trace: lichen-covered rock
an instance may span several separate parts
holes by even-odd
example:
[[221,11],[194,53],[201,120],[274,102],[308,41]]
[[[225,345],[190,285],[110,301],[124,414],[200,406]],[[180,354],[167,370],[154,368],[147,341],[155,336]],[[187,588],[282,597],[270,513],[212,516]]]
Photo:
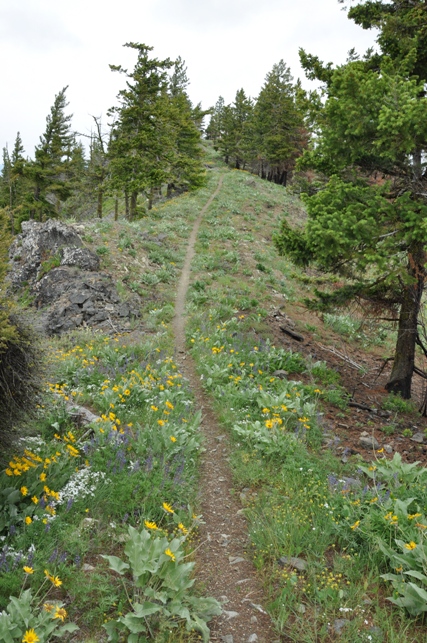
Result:
[[60,221],[52,219],[44,223],[32,221],[21,222],[22,233],[15,238],[10,248],[10,257],[13,262],[10,274],[10,279],[13,285],[18,287],[36,280],[40,271],[42,263],[58,254],[63,247],[76,248],[81,248],[83,243],[80,237],[73,228]]
[[76,230],[62,222],[50,219],[47,223],[29,222],[22,223],[22,232],[13,242],[10,249],[11,267],[9,278],[14,289],[28,285],[34,298],[34,304],[42,313],[42,326],[49,335],[62,333],[83,326],[97,327],[117,331],[129,327],[129,318],[139,316],[139,299],[134,295],[130,301],[122,302],[110,275],[99,271],[100,260],[96,254],[84,246]]
[[87,248],[71,247],[63,247],[61,250],[61,265],[72,266],[76,266],[83,270],[90,271],[95,271],[99,270],[100,262],[98,255]]

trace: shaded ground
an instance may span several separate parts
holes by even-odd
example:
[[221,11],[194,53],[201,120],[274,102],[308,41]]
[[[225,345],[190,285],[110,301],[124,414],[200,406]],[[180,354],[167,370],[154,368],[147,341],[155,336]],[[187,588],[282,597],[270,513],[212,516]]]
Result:
[[[367,408],[348,407],[343,413],[333,405],[327,405],[327,410],[325,414],[324,427],[330,438],[325,443],[343,458],[359,454],[366,460],[378,457],[378,453],[361,445],[360,440],[361,433],[365,431],[374,436],[380,445],[379,449],[387,448],[380,456],[391,458],[396,450],[409,462],[419,461],[427,465],[427,444],[421,444],[413,439],[417,433],[423,433],[427,427],[427,418],[382,409],[388,395],[385,387],[390,371],[390,365],[383,368],[384,360],[373,352],[366,352],[353,343],[347,342],[340,338],[324,335],[320,341],[308,330],[298,330],[300,320],[307,321],[307,312],[289,304],[289,313],[292,317],[290,326],[288,316],[278,312],[269,317],[268,323],[276,345],[325,362],[329,368],[339,373],[342,385],[348,392],[351,397],[351,402]],[[292,327],[292,319],[296,324],[297,333],[304,337],[303,341],[297,341],[286,334],[281,327]],[[414,377],[414,400],[419,402],[423,393],[421,383]],[[402,434],[407,428],[414,434],[410,437]]]

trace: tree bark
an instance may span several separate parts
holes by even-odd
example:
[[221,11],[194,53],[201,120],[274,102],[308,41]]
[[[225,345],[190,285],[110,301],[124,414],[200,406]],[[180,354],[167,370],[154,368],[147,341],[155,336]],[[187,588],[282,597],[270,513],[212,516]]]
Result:
[[119,202],[117,194],[116,194],[115,198],[114,209],[114,220],[116,221],[118,220],[118,216]]
[[130,217],[129,202],[129,196],[127,190],[125,190],[125,216],[128,221]]
[[132,191],[130,199],[130,220],[134,221],[136,217],[137,197],[137,193],[136,191]]
[[405,399],[410,399],[412,378],[415,362],[415,348],[416,344],[418,319],[426,275],[424,266],[426,262],[426,253],[422,244],[418,242],[413,243],[408,253],[408,270],[409,282],[403,285],[402,301],[400,312],[394,362],[390,379],[386,386],[387,391],[401,395]]
[[97,208],[97,215],[99,219],[102,219],[103,213],[103,190],[100,186],[98,189]]

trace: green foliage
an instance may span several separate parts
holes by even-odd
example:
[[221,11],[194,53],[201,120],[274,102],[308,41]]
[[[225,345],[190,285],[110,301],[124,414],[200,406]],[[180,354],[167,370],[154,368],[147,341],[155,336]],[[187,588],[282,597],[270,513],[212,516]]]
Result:
[[386,410],[394,412],[403,413],[411,413],[415,411],[414,403],[410,401],[404,399],[400,396],[392,393],[385,398],[382,403],[382,407]]
[[28,199],[29,214],[42,221],[50,217],[58,217],[60,210],[61,203],[70,197],[72,189],[71,181],[74,168],[75,153],[78,146],[71,128],[71,115],[66,115],[65,110],[68,105],[66,98],[66,86],[55,97],[54,103],[46,120],[46,128],[35,151],[35,160],[29,163],[26,168],[26,175],[33,187],[33,194]]
[[[308,75],[324,82],[324,102],[314,98],[315,111],[316,143],[301,158],[299,169],[313,169],[329,179],[317,192],[305,197],[309,221],[302,232],[290,232],[285,225],[275,240],[280,252],[289,254],[302,265],[315,262],[323,270],[337,273],[350,280],[341,291],[320,296],[322,309],[331,302],[342,303],[351,295],[359,297],[378,314],[381,308],[400,314],[393,368],[387,389],[410,398],[417,320],[425,280],[427,203],[418,186],[424,171],[423,153],[427,146],[427,101],[424,90],[425,70],[420,63],[426,56],[419,44],[415,24],[425,25],[425,14],[397,3],[369,2],[350,11],[350,16],[362,21],[363,26],[381,26],[377,41],[383,49],[378,55],[369,50],[362,61],[352,51],[346,64],[333,69],[331,65],[324,66],[317,58],[302,52],[301,57]],[[402,44],[398,46],[403,25],[408,30]],[[415,68],[421,72],[419,77],[413,73]]]
[[[152,47],[136,43],[128,43],[124,46],[136,50],[138,57],[132,74],[119,66],[110,66],[113,71],[125,74],[127,81],[127,88],[120,91],[118,97],[120,105],[111,108],[109,113],[115,117],[109,148],[111,183],[114,190],[124,190],[130,201],[129,219],[134,219],[137,214],[137,195],[142,193],[148,198],[150,209],[155,191],[168,184],[169,190],[201,187],[204,182],[204,173],[201,163],[200,132],[194,121],[192,105],[185,91],[185,70],[180,59],[174,63],[169,59],[161,60],[149,58]],[[167,72],[172,67],[176,68],[171,82]]]
[[288,172],[294,167],[295,161],[307,144],[307,133],[304,127],[301,103],[298,98],[301,93],[299,84],[293,86],[290,71],[282,59],[268,74],[258,97],[254,102],[247,97],[243,89],[237,91],[234,103],[226,106],[221,96],[212,111],[211,121],[206,131],[207,137],[214,141],[215,148],[220,150],[226,163],[238,169],[248,168],[262,177],[280,184],[286,185]]
[[[148,522],[149,529],[137,530],[129,526],[128,537],[124,550],[128,563],[115,556],[102,556],[110,563],[110,568],[123,577],[128,570],[132,573],[132,582],[126,592],[131,610],[126,614],[115,621],[110,621],[104,626],[111,642],[116,643],[120,640],[120,633],[126,633],[128,640],[136,643],[147,639],[143,635],[148,634],[152,637],[157,630],[176,628],[180,620],[185,620],[187,631],[200,631],[206,643],[209,639],[209,630],[206,623],[213,616],[221,613],[221,607],[215,599],[198,597],[189,593],[195,579],[191,578],[195,562],[184,562],[185,554],[183,546],[186,536],[176,537],[170,540],[165,536],[157,534],[157,527]],[[124,585],[129,584],[123,579]]]
[[62,624],[66,616],[63,602],[58,601],[48,602],[43,605],[43,600],[32,595],[32,590],[28,589],[21,592],[19,597],[11,597],[8,605],[0,614],[0,639],[5,643],[12,643],[25,641],[47,643],[53,638],[64,638],[67,633],[71,633],[79,629],[76,625],[69,623]]
[[45,261],[41,263],[38,275],[39,280],[52,269],[61,265],[61,257],[59,253],[58,253]]

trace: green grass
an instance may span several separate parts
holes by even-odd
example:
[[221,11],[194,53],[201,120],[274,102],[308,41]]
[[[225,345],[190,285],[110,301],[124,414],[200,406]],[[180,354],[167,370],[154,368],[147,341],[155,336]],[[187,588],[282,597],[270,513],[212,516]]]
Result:
[[[208,183],[202,190],[156,205],[147,217],[135,222],[105,220],[85,223],[85,242],[104,253],[103,259],[114,273],[122,297],[141,295],[142,320],[129,336],[108,337],[84,331],[51,341],[49,382],[26,440],[17,448],[14,463],[21,475],[0,474],[2,533],[10,550],[0,565],[0,609],[4,609],[10,595],[18,596],[23,582],[36,592],[45,580],[44,570],[62,579],[62,586],[51,591],[54,599],[66,598],[69,617],[81,626],[81,641],[98,641],[105,621],[117,619],[130,608],[123,586],[101,555],[122,557],[129,525],[141,528],[147,519],[170,538],[191,525],[196,501],[200,439],[198,412],[173,360],[172,322],[175,291],[191,226],[218,183],[220,172],[226,172],[223,188],[206,215],[200,229],[187,304],[187,341],[218,416],[232,437],[231,467],[248,523],[253,561],[264,587],[278,635],[289,641],[313,643],[368,641],[410,642],[422,640],[426,633],[422,620],[413,618],[387,600],[403,588],[380,575],[396,570],[397,536],[402,541],[409,570],[422,571],[414,556],[423,550],[423,525],[427,523],[424,473],[385,463],[380,452],[371,468],[355,457],[345,465],[324,448],[325,408],[335,404],[337,417],[342,417],[349,398],[336,372],[319,362],[273,344],[269,328],[269,313],[305,297],[313,284],[330,279],[306,276],[285,258],[277,256],[270,240],[285,212],[291,224],[299,224],[306,216],[296,197],[245,172],[227,171],[208,147]],[[74,426],[64,404],[73,399],[97,412],[102,419],[90,428]],[[156,632],[156,643],[198,640],[198,633],[188,633],[182,628]],[[390,396],[383,405],[396,415],[382,430],[400,426],[398,415],[413,410],[406,401]],[[359,329],[348,319],[334,319],[328,330],[356,342]],[[82,483],[72,503],[54,496],[81,475]],[[294,569],[283,557],[298,557],[305,562],[305,570]],[[312,325],[307,317],[306,328],[322,336],[322,322]],[[339,636],[335,630],[337,619],[347,619]],[[36,571],[26,577],[21,566],[30,564]],[[191,536],[185,543],[189,554],[193,548]],[[349,478],[360,479],[360,486],[345,482]],[[274,374],[285,370],[285,379]],[[171,504],[174,514],[163,507]]]

